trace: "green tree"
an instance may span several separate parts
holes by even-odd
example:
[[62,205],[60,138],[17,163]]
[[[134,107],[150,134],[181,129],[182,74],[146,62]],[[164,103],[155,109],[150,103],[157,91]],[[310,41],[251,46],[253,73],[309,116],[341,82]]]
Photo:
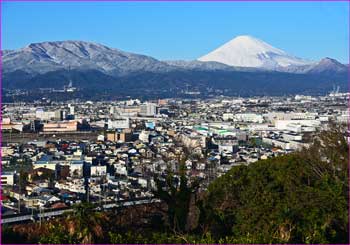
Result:
[[164,182],[158,177],[155,178],[156,186],[156,190],[154,191],[154,195],[159,198],[166,203],[168,207],[167,210],[168,220],[170,227],[173,231],[178,231],[182,232],[186,230],[186,227],[189,210],[189,207],[191,199],[196,192],[198,187],[198,182],[193,180],[190,184],[185,174],[184,164],[183,163],[180,167],[179,177],[175,176],[173,172],[169,171]]
[[55,224],[49,223],[47,228],[48,230],[47,234],[41,236],[40,241],[39,239],[39,244],[76,244],[80,243],[77,237],[74,235],[69,234],[66,229],[63,225],[59,223]]
[[26,187],[28,184],[28,174],[22,167],[19,172],[19,178],[18,183],[21,191],[24,191]]
[[247,240],[256,243],[348,243],[348,184],[347,179],[348,167],[347,163],[348,155],[348,146],[341,128],[334,127],[329,131],[324,131],[319,133],[310,147],[299,152],[254,163],[247,166],[234,167],[227,173],[213,182],[209,187],[209,191],[203,201],[199,204],[201,211],[200,224],[202,224],[202,232],[211,231],[215,238],[230,237],[239,241]]
[[68,214],[65,221],[69,234],[76,237],[81,243],[92,243],[99,239],[103,239],[104,233],[103,225],[108,219],[105,213],[96,211],[94,205],[90,203],[84,202],[85,203],[78,204],[74,206],[74,211]]

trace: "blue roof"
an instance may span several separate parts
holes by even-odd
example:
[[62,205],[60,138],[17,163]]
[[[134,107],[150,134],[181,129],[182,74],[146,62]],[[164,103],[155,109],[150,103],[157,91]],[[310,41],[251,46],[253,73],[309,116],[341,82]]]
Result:
[[74,160],[70,162],[72,163],[70,164],[82,164],[85,162],[81,160]]
[[44,161],[42,162],[52,161],[53,159],[53,155],[44,155],[37,161]]

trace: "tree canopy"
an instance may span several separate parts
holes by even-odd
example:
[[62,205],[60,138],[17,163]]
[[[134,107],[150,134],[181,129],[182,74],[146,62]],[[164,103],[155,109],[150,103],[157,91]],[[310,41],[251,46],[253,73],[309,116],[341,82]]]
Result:
[[[95,211],[93,206],[86,204],[79,205],[75,208],[75,212],[64,218],[60,219],[58,224],[51,221],[44,226],[48,236],[41,239],[37,239],[27,236],[27,240],[21,242],[64,243],[223,243],[348,243],[349,233],[348,226],[349,192],[348,171],[348,144],[340,128],[334,126],[331,130],[320,132],[311,145],[306,149],[286,155],[256,162],[248,165],[236,166],[210,184],[208,190],[201,194],[195,201],[191,201],[197,189],[197,184],[190,183],[182,171],[177,177],[170,172],[163,181],[156,181],[157,187],[156,196],[163,200],[168,210],[162,220],[157,220],[157,225],[151,222],[147,229],[139,226],[137,230],[133,225],[116,228],[115,215],[103,215]],[[23,238],[31,232],[18,232],[8,227],[3,230],[3,243],[17,241],[16,236]],[[190,212],[193,208],[198,210],[195,225],[191,228],[187,225],[190,220]]]

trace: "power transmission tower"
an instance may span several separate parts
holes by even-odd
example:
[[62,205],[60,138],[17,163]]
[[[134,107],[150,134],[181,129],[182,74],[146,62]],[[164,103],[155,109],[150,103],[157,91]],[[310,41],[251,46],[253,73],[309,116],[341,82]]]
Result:
[[30,131],[35,132],[36,130],[35,123],[34,119],[32,122],[31,120],[30,127]]

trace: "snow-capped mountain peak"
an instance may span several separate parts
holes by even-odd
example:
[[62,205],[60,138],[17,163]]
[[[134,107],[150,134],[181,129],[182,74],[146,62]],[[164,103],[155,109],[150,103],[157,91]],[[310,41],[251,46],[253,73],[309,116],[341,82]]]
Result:
[[274,47],[267,43],[259,39],[246,35],[242,35],[244,36],[239,36],[226,43],[208,54],[203,56],[198,59],[200,61],[214,61],[222,63],[228,65],[232,66],[262,68],[271,69],[275,69],[279,67],[295,66],[311,64],[312,62],[293,56],[288,54],[284,51]]
[[165,71],[170,68],[167,64],[148,56],[131,53],[108,47],[97,43],[80,41],[57,41],[51,42],[33,43],[19,50],[10,50],[3,52],[3,67],[6,72],[12,72],[17,70],[21,70],[27,72],[44,73],[61,69],[92,69],[114,75],[127,73],[134,71]]

